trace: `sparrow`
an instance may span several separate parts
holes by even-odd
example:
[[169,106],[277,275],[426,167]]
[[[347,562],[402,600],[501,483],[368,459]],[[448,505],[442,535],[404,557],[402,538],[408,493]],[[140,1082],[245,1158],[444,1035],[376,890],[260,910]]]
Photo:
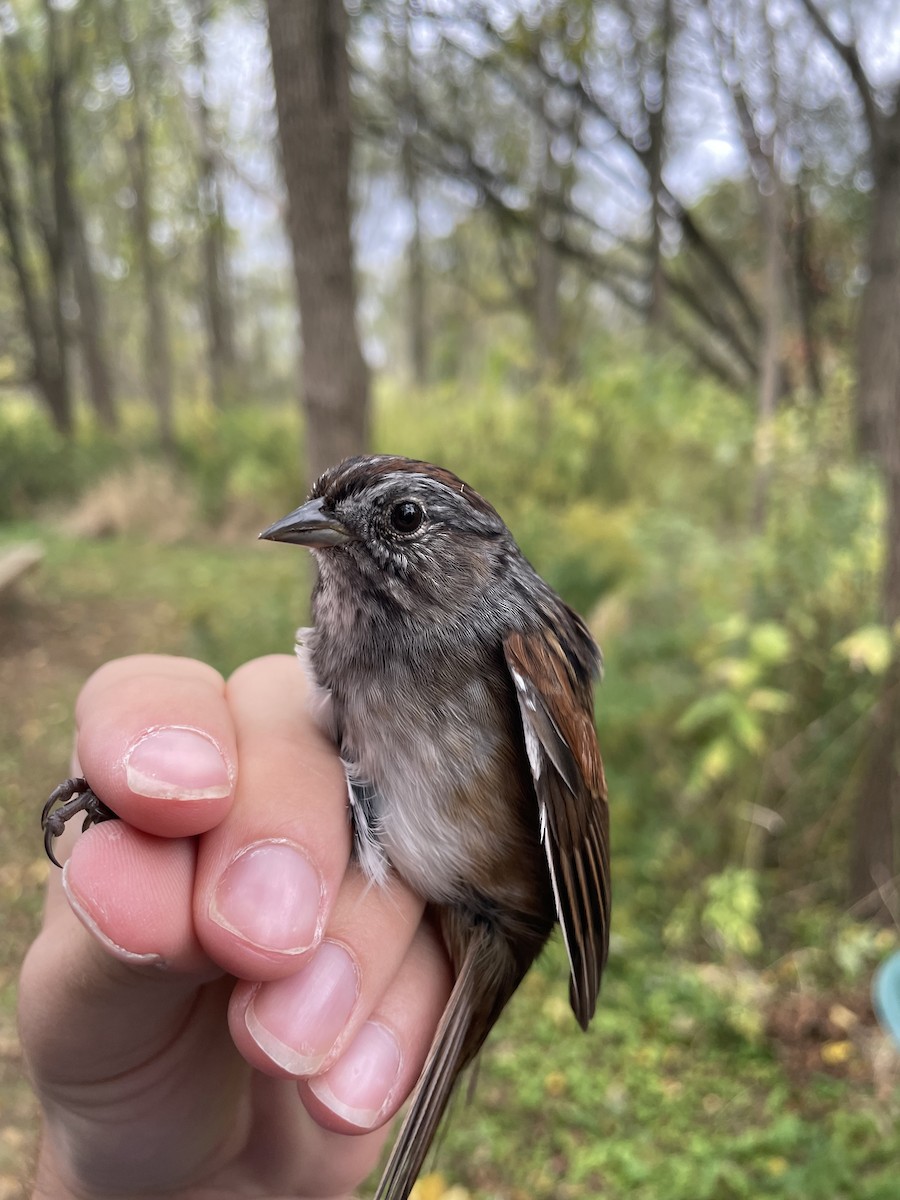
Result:
[[[298,651],[320,695],[314,709],[339,749],[346,769],[355,858],[375,886],[395,872],[423,897],[435,916],[455,973],[455,983],[376,1193],[376,1200],[407,1200],[461,1071],[471,1062],[558,922],[568,958],[570,1006],[583,1030],[592,1019],[608,950],[610,913],[609,826],[606,786],[593,718],[593,685],[603,661],[582,619],[539,577],[490,503],[448,469],[396,456],[358,456],[325,470],[303,505],[259,534],[260,538],[308,547],[319,568],[312,598],[313,628],[299,631]],[[57,787],[41,814],[47,852],[71,815],[84,810],[85,825],[115,817],[80,778]]]
[[609,828],[606,786],[593,718],[593,684],[601,669],[601,654],[583,621],[534,571],[493,506],[453,473],[430,463],[395,456],[359,456],[323,472],[306,503],[259,534],[261,538],[309,547],[319,570],[312,598],[313,628],[302,632],[300,652],[328,703],[320,707],[347,769],[356,858],[375,884],[396,872],[432,906],[457,979],[376,1194],[376,1200],[405,1200],[412,1188],[459,1074],[475,1055],[558,922],[570,967],[570,1003],[578,1023],[586,1030],[594,1011],[608,948],[610,913]]

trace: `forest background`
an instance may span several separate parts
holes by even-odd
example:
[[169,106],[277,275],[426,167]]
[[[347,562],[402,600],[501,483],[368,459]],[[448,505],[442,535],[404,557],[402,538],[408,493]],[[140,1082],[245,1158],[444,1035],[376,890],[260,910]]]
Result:
[[0,536],[3,548],[37,542],[42,564],[0,595],[0,790],[6,843],[0,873],[0,1198],[26,1196],[36,1125],[14,1034],[15,971],[38,920],[45,867],[36,826],[39,803],[67,769],[72,703],[83,678],[110,656],[145,650],[198,655],[225,672],[254,654],[289,649],[312,581],[305,557],[254,544],[254,532],[295,506],[319,468],[363,446],[434,459],[454,469],[494,501],[538,570],[588,619],[607,657],[597,714],[614,815],[615,928],[600,1012],[587,1038],[571,1027],[558,946],[532,972],[488,1048],[474,1101],[458,1108],[421,1197],[687,1199],[777,1196],[894,1200],[900,1150],[898,1058],[870,1011],[871,972],[897,946],[896,829],[900,789],[900,19],[891,0],[387,0],[341,4],[330,0],[0,0]]

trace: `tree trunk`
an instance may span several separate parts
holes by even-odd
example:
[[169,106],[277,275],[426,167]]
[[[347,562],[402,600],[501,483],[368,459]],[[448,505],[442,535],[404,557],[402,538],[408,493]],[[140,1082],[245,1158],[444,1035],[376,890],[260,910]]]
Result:
[[411,375],[417,387],[423,388],[428,382],[428,350],[425,267],[421,231],[421,216],[418,181],[412,161],[411,151],[407,142],[405,146],[404,162],[407,194],[412,213],[413,227],[407,250],[408,274],[408,328]]
[[115,390],[107,352],[105,307],[94,274],[81,213],[74,206],[71,213],[72,261],[75,291],[80,313],[78,327],[79,340],[84,362],[88,398],[102,426],[109,431],[116,431],[119,426]]
[[[539,212],[535,232],[534,285],[534,317],[540,372],[547,378],[559,377],[562,356],[561,335],[562,325],[559,298],[561,271],[560,259],[552,237],[552,231],[547,228],[548,222],[558,221],[558,217]],[[539,209],[546,209],[546,204],[539,202]]]
[[[233,328],[233,317],[228,288],[225,245],[222,225],[223,217],[220,210],[209,218],[209,224],[204,235],[205,308],[211,396],[214,405],[223,408],[236,399],[239,389],[237,380],[238,374]],[[218,182],[210,179],[206,186],[218,192]]]
[[200,80],[195,104],[199,150],[199,191],[201,215],[205,223],[203,236],[204,300],[211,396],[214,406],[224,407],[236,398],[239,388],[233,312],[229,287],[225,214],[215,155],[209,110],[204,91],[207,74],[205,43],[205,28],[211,13],[211,0],[195,0],[192,7],[194,23],[194,63]]
[[[890,629],[900,622],[900,109],[884,121],[873,140],[872,157],[874,179],[869,250],[869,278],[861,299],[858,336],[858,414],[861,442],[873,451],[886,484],[885,559],[882,597],[883,621]],[[878,887],[893,877],[895,866],[895,813],[900,800],[900,655],[896,650],[874,713],[869,757],[857,801],[851,860],[850,893],[862,910],[887,921],[892,918]]]
[[858,401],[858,431],[861,445],[884,463],[894,450],[892,443],[900,437],[897,427],[898,400],[897,395],[900,384],[900,208],[900,114],[896,114],[887,129],[873,142],[872,153],[873,186],[867,259],[868,279],[861,298],[857,339]]
[[672,0],[662,0],[660,16],[660,45],[654,74],[658,74],[659,95],[644,95],[644,103],[647,115],[649,143],[647,154],[647,169],[651,203],[651,230],[648,315],[651,328],[658,330],[663,325],[665,300],[665,277],[662,252],[664,211],[662,174],[665,156],[665,126],[668,95],[669,53],[673,30]]
[[81,215],[72,187],[68,87],[71,70],[71,53],[66,54],[64,63],[59,14],[49,0],[44,5],[47,18],[50,91],[49,111],[53,146],[54,235],[50,255],[56,300],[58,335],[65,347],[66,324],[63,318],[63,295],[69,284],[73,284],[80,313],[78,332],[84,359],[88,397],[104,427],[114,430],[118,425],[111,377],[104,344],[104,314],[91,263]]
[[798,315],[800,320],[806,381],[811,394],[816,401],[821,400],[823,393],[822,373],[815,318],[817,298],[813,274],[814,269],[811,242],[812,217],[807,204],[808,183],[801,181],[796,184],[794,194],[797,216],[794,243],[794,259],[793,276],[796,289]]
[[765,523],[772,470],[775,413],[781,385],[781,342],[785,311],[785,271],[783,235],[784,219],[783,188],[773,156],[769,161],[769,177],[766,186],[760,189],[765,250],[763,321],[760,350],[760,368],[757,386],[757,414],[754,441],[755,471],[754,475],[753,516],[755,529],[762,530]]
[[[888,924],[892,921],[891,910],[882,893],[884,885],[892,883],[895,869],[894,832],[894,816],[900,797],[896,751],[900,744],[900,661],[896,657],[885,677],[881,696],[871,714],[868,756],[860,787],[856,797],[850,867],[850,898],[858,915],[878,918]],[[900,496],[893,503],[900,508]],[[900,537],[900,528],[894,535]]]
[[408,295],[408,338],[410,371],[414,383],[421,388],[426,385],[428,376],[428,354],[425,265],[423,251],[419,173],[413,149],[413,136],[417,126],[417,105],[412,74],[412,52],[410,42],[411,0],[403,0],[402,31],[399,48],[401,59],[403,123],[402,162],[404,185],[412,219],[412,229],[407,249]]
[[172,361],[170,337],[163,298],[158,258],[151,238],[152,210],[150,195],[149,135],[142,82],[132,50],[132,33],[128,25],[128,15],[121,0],[116,9],[122,54],[132,82],[133,132],[125,142],[134,194],[133,218],[137,255],[142,276],[145,309],[144,368],[150,397],[157,414],[160,442],[167,451],[174,447]]
[[[23,204],[17,192],[9,149],[10,131],[5,118],[4,105],[0,104],[0,216],[6,236],[7,254],[17,283],[24,327],[31,349],[31,372],[33,383],[57,430],[67,437],[71,434],[74,426],[71,396],[65,365],[65,347],[57,339],[58,326],[51,311],[53,300],[44,300],[29,251],[25,211],[29,204]],[[29,200],[32,212],[44,197],[35,195]],[[0,42],[0,62],[9,49]],[[45,246],[49,256],[50,242],[45,238]],[[27,147],[33,155],[37,147]]]
[[160,441],[165,448],[173,446],[173,397],[171,352],[168,325],[165,314],[158,261],[151,237],[151,214],[149,198],[148,161],[148,135],[143,115],[137,115],[133,137],[129,144],[135,200],[133,213],[138,257],[142,276],[145,308],[144,365],[150,396],[157,413]]
[[369,378],[357,331],[349,188],[351,143],[349,69],[346,41],[346,15],[341,0],[268,0],[269,26],[282,157],[289,204],[289,222],[302,331],[302,395],[306,419],[307,465],[312,479],[331,463],[366,449],[369,432]]
[[30,271],[24,249],[24,229],[21,211],[8,187],[10,179],[3,140],[3,130],[0,126],[0,216],[6,236],[10,262],[18,285],[24,329],[30,343],[32,359],[31,379],[57,431],[68,437],[74,429],[71,396],[66,377],[59,372],[57,349],[41,306],[36,285]]
[[50,270],[51,317],[57,354],[58,387],[61,393],[67,394],[71,391],[68,355],[68,334],[65,316],[65,300],[71,239],[71,211],[68,183],[68,154],[66,118],[66,98],[67,78],[60,45],[59,15],[49,0],[44,0],[47,23],[47,78],[49,94],[49,116],[52,152],[52,174],[53,220],[47,241],[48,259]]
[[[553,127],[544,98],[541,130],[541,141],[537,148],[538,184],[534,220],[533,297],[533,318],[540,374],[546,380],[560,379],[563,368],[563,324],[560,300],[560,287],[562,272],[561,256],[557,247],[563,234],[562,213],[568,201],[566,182],[562,168],[554,159],[552,151]],[[542,421],[550,422],[550,396],[544,391],[541,395]],[[573,141],[577,140],[577,129],[572,125]],[[577,120],[573,109],[572,121]]]

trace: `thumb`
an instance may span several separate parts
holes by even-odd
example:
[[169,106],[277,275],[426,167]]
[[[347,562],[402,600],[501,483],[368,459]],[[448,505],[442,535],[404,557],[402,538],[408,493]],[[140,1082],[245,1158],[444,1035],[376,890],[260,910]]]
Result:
[[[112,821],[79,837],[67,864],[64,882],[56,872],[51,880],[44,928],[28,952],[20,978],[19,1017],[22,1048],[46,1115],[50,1144],[66,1147],[66,1170],[79,1185],[102,1192],[133,1171],[137,1155],[148,1185],[163,1191],[210,1159],[235,1120],[235,1099],[247,1070],[231,1044],[225,1014],[233,980],[222,976],[202,953],[190,926],[190,900],[194,867],[194,844],[188,839],[157,839]],[[195,1113],[203,1108],[206,1119],[198,1124]],[[80,1164],[89,1164],[90,1178],[85,1178]]]

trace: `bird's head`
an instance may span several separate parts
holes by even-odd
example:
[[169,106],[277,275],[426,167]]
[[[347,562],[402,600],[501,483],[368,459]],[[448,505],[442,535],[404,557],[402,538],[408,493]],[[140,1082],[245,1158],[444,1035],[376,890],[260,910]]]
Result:
[[260,538],[303,545],[315,552],[323,579],[349,587],[373,587],[403,609],[424,615],[436,605],[449,616],[491,583],[514,547],[504,523],[488,502],[450,471],[425,462],[394,456],[363,456],[351,458],[323,472],[306,503],[261,533]]

